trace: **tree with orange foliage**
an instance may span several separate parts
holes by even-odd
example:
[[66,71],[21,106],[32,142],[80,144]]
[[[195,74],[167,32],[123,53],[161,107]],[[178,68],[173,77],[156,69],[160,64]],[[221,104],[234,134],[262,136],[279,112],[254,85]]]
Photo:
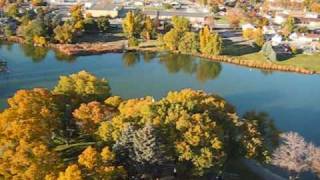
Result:
[[82,130],[86,133],[94,133],[101,122],[111,119],[114,113],[111,108],[110,108],[105,105],[95,101],[87,104],[81,104],[81,106],[73,112],[73,115],[75,119],[81,130]]
[[241,14],[238,10],[237,10],[231,9],[233,10],[228,10],[227,13],[227,17],[231,27],[234,28],[238,28],[240,24],[242,15]]
[[56,154],[48,149],[48,145],[54,130],[58,128],[60,123],[60,114],[59,112],[53,96],[50,91],[43,89],[35,89],[31,90],[19,90],[14,96],[8,100],[9,108],[4,111],[0,114],[0,145],[1,149],[0,164],[0,175],[7,179],[43,179],[47,172],[55,170],[55,163],[58,163]]
[[315,2],[311,4],[311,8],[310,6],[312,12],[320,13],[320,3],[316,2]]

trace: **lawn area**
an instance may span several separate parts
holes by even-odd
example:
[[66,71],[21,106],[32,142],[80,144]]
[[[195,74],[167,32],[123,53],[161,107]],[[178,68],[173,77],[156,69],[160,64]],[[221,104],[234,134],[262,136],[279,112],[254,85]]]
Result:
[[[312,55],[299,54],[289,59],[284,61],[274,62],[274,63],[282,65],[289,65],[306,68],[306,69],[313,70],[319,72],[320,72],[320,53]],[[252,53],[240,56],[242,58],[248,60],[265,61],[269,61],[264,55],[258,52],[254,53]]]
[[217,16],[215,19],[215,23],[220,24],[229,24],[229,22],[226,16]]

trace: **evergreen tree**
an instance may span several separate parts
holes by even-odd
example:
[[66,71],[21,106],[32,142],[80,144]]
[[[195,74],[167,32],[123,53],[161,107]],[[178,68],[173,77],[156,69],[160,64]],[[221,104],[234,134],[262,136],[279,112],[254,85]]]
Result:
[[139,130],[134,134],[133,139],[134,157],[132,157],[134,160],[140,164],[146,165],[150,165],[161,164],[162,160],[162,152],[160,143],[158,138],[156,138],[156,134],[154,128],[150,125],[146,125],[145,127]]
[[163,145],[161,145],[161,141],[156,135],[155,129],[151,125],[147,125],[141,129],[137,129],[129,125],[123,132],[121,137],[114,146],[114,150],[118,156],[120,162],[125,162],[125,166],[130,169],[129,172],[130,174],[130,170],[132,174],[156,174],[156,168],[160,166],[164,160]]

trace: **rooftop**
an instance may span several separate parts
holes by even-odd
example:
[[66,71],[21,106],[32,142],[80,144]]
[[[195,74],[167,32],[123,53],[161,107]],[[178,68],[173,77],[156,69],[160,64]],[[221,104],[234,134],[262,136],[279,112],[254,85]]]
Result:
[[147,10],[142,12],[145,14],[151,16],[156,16],[158,12],[159,14],[159,16],[175,16],[192,17],[206,17],[211,15],[208,13],[195,12],[179,11],[157,11]]

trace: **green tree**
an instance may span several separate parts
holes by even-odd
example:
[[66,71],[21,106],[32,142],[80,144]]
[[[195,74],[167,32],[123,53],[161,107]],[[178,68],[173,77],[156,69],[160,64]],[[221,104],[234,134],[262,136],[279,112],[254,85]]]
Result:
[[7,5],[5,9],[5,11],[6,15],[13,18],[17,18],[19,16],[18,5],[17,3],[12,3],[8,5]]
[[72,43],[74,38],[74,30],[72,26],[73,25],[67,24],[69,23],[65,23],[62,25],[58,25],[54,30],[54,39],[60,43]]
[[100,32],[107,32],[107,31],[110,27],[109,17],[107,16],[100,16],[102,17],[98,17],[96,20],[97,28],[98,28]]
[[180,34],[180,33],[182,34],[186,32],[190,31],[190,22],[187,18],[178,16],[174,16],[173,18],[172,16],[172,24],[174,29]]
[[198,38],[196,33],[190,32],[186,32],[182,38],[181,39],[179,43],[178,49],[180,52],[187,53],[197,53],[199,48],[199,43]]
[[4,35],[7,37],[9,37],[13,35],[13,31],[10,25],[6,25],[4,28]]
[[86,18],[84,21],[84,31],[88,33],[94,33],[98,31],[99,31],[97,25],[96,20],[95,22],[94,18],[88,17],[90,18]]
[[25,41],[30,44],[33,44],[34,42],[35,37],[44,37],[47,35],[46,30],[44,24],[41,20],[36,20],[38,19],[30,21],[27,24],[20,26],[18,30],[18,34],[24,37]]

